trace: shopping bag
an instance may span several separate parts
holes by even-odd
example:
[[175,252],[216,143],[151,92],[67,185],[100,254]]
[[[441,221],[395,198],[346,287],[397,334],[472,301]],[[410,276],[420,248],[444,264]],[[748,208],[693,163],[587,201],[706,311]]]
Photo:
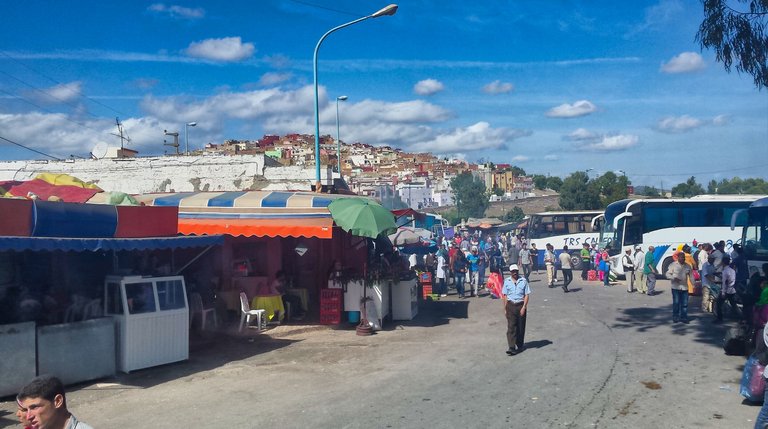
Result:
[[749,401],[758,403],[763,401],[765,388],[765,379],[763,376],[764,366],[759,363],[756,356],[752,354],[746,362],[744,368],[740,386],[740,394]]

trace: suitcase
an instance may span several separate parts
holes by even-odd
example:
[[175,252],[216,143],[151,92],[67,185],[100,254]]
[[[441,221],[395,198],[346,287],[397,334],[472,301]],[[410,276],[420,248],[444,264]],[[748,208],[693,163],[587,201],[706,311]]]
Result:
[[726,355],[745,356],[747,347],[747,335],[744,328],[739,327],[735,327],[729,329],[726,333],[723,348]]
[[594,270],[589,270],[588,273],[588,281],[597,281],[597,272]]

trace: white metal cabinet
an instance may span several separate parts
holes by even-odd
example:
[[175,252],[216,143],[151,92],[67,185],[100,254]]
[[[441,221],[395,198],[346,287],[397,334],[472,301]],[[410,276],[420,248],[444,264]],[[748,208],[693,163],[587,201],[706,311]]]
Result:
[[130,276],[108,276],[105,281],[104,314],[113,317],[116,323],[117,369],[124,372],[185,360],[189,358],[189,312],[184,280],[183,276],[152,277]]

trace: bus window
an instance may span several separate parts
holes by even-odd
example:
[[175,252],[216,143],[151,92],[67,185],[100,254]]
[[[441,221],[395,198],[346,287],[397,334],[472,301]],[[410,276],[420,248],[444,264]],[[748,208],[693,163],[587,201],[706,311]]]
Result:
[[645,209],[643,219],[644,217],[644,231],[649,232],[665,228],[675,228],[678,224],[678,209],[675,207],[658,207],[650,206]]

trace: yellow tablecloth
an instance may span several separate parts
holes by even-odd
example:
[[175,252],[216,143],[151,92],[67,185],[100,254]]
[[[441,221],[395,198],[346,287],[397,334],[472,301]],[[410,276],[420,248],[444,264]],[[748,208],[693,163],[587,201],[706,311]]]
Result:
[[286,291],[289,294],[294,295],[299,297],[301,302],[301,306],[304,311],[308,311],[308,290],[305,288],[287,288]]
[[251,309],[264,309],[268,320],[273,321],[276,311],[279,311],[279,321],[283,320],[285,313],[285,311],[281,295],[258,295],[253,298],[251,305]]

